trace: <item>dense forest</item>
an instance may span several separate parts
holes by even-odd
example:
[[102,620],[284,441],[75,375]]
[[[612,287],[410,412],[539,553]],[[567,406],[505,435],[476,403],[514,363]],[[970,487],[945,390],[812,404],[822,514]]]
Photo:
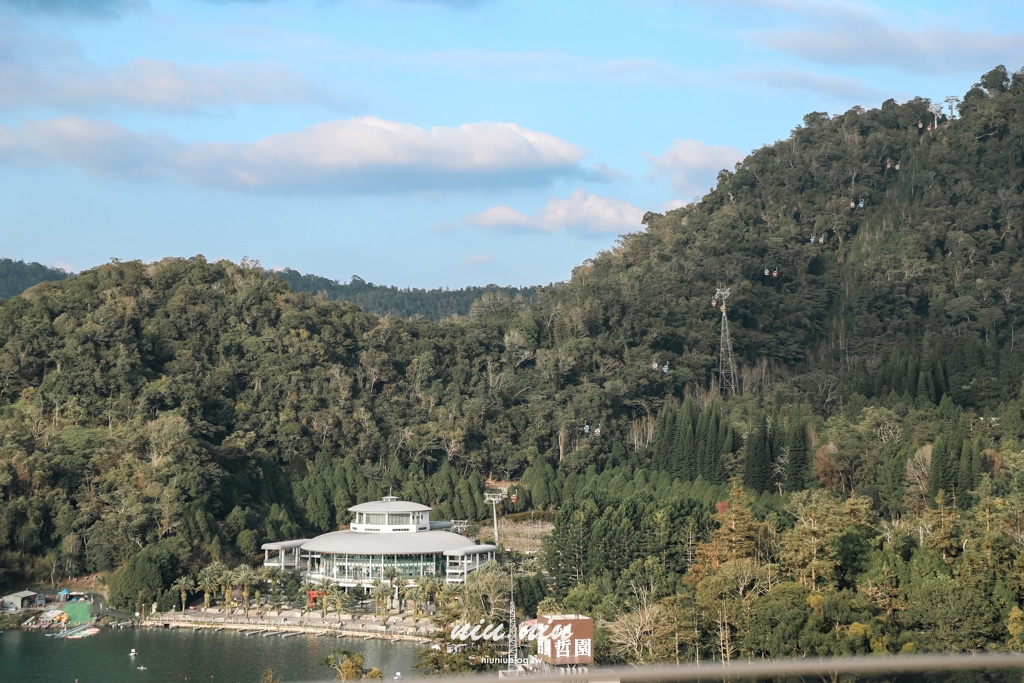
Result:
[[61,280],[68,277],[68,273],[62,270],[51,268],[35,262],[27,263],[6,258],[0,258],[0,299],[5,299],[18,295],[28,288],[40,282]]
[[[0,559],[7,581],[104,571],[115,588],[126,563],[159,556],[158,585],[212,560],[249,561],[263,541],[316,533],[347,523],[346,506],[388,491],[437,507],[434,517],[486,518],[482,495],[488,481],[512,481],[520,495],[506,510],[557,509],[545,557],[553,605],[594,615],[605,625],[599,651],[605,661],[1020,647],[1024,598],[1024,363],[1015,336],[1024,301],[1024,73],[998,67],[965,94],[954,117],[934,115],[924,98],[838,114],[810,113],[788,138],[754,151],[694,206],[644,217],[644,229],[576,268],[568,282],[537,289],[536,301],[486,291],[461,318],[437,321],[372,315],[356,306],[294,290],[253,264],[170,258],[157,263],[113,262],[63,281],[42,283],[0,305]],[[722,392],[718,376],[721,311],[710,302],[717,286],[731,287],[728,310],[738,381],[735,392]]]
[[359,306],[365,311],[380,316],[392,316],[403,318],[422,316],[434,322],[450,317],[467,315],[473,303],[487,293],[500,293],[514,299],[521,297],[530,304],[536,300],[536,288],[528,287],[471,286],[456,290],[444,289],[427,290],[415,288],[400,289],[394,286],[375,285],[355,275],[345,284],[319,276],[301,273],[288,268],[272,273],[287,282],[293,291],[314,294],[324,293],[331,300],[353,303]]
[[[332,300],[357,304],[365,311],[380,316],[393,316],[401,318],[423,317],[432,321],[468,314],[474,302],[487,293],[499,293],[513,299],[522,299],[529,303],[536,301],[536,288],[530,287],[471,286],[456,290],[444,289],[427,290],[414,288],[401,289],[394,286],[376,285],[354,275],[346,285],[330,279],[285,268],[266,272],[267,277],[277,277],[287,282],[292,291],[325,296]],[[39,282],[60,280],[69,276],[67,272],[37,263],[28,263],[0,257],[0,299],[14,297]]]

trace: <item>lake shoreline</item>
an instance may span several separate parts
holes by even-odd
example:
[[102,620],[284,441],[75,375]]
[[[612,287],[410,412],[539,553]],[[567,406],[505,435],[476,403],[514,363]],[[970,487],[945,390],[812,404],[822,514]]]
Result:
[[317,636],[331,635],[343,637],[425,643],[431,642],[431,638],[425,635],[389,632],[378,626],[376,630],[361,630],[343,629],[335,627],[262,622],[240,623],[209,621],[169,621],[158,618],[148,618],[141,623],[139,627],[148,629],[191,630],[211,629],[215,631],[228,630],[244,632],[248,635],[260,635],[264,637],[289,634],[307,634]]
[[435,629],[428,619],[424,625],[415,624],[399,619],[387,626],[375,621],[365,622],[353,616],[333,623],[321,618],[318,623],[310,623],[308,616],[304,624],[301,613],[282,614],[269,618],[265,615],[247,618],[234,615],[215,615],[204,617],[186,613],[173,612],[149,615],[139,621],[140,627],[151,629],[163,628],[173,630],[186,629],[195,631],[200,629],[217,631],[228,630],[269,637],[276,635],[282,637],[302,633],[318,636],[329,635],[376,640],[386,640],[428,644]]
[[413,675],[418,650],[424,646],[408,641],[396,642],[347,636],[335,631],[335,637],[326,637],[307,632],[295,632],[289,637],[245,637],[243,625],[229,625],[218,632],[219,625],[194,630],[184,628],[164,629],[155,624],[145,627],[103,628],[100,634],[78,641],[46,637],[45,631],[21,630],[0,635],[0,657],[5,663],[5,679],[22,683],[47,683],[78,680],[82,683],[139,683],[139,667],[145,665],[147,678],[154,683],[179,683],[185,679],[210,683],[256,683],[265,669],[273,669],[286,681],[326,681],[334,678],[334,672],[318,663],[336,649],[349,650],[363,654],[369,666],[380,668],[389,680],[399,671],[406,677]]

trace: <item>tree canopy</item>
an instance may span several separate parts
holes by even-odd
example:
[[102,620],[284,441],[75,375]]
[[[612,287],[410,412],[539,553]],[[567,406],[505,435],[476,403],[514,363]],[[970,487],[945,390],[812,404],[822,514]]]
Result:
[[[810,113],[788,138],[754,151],[698,203],[663,214],[646,214],[643,228],[577,268],[567,282],[536,289],[536,299],[494,289],[479,293],[464,316],[436,320],[376,315],[328,296],[298,290],[257,264],[169,258],[155,263],[113,262],[0,302],[0,561],[9,580],[58,572],[111,571],[120,604],[167,591],[174,572],[193,572],[206,561],[248,559],[262,542],[327,531],[348,522],[347,507],[388,492],[435,507],[434,518],[485,519],[487,481],[514,480],[520,496],[505,510],[557,509],[546,559],[558,600],[600,613],[600,595],[615,595],[647,616],[660,599],[684,649],[683,627],[699,619],[692,647],[713,647],[718,653],[796,653],[792,640],[761,640],[756,626],[788,613],[808,653],[980,648],[979,641],[1009,643],[1012,611],[1024,597],[1017,575],[1020,482],[1024,473],[1024,365],[1015,335],[1024,295],[1024,73],[988,72],[962,99],[957,117],[934,116],[924,98],[835,114]],[[717,375],[722,311],[709,302],[717,285],[731,287],[728,309],[739,387],[723,397]],[[636,660],[657,656],[635,637],[614,656]],[[942,600],[963,623],[916,605]]]

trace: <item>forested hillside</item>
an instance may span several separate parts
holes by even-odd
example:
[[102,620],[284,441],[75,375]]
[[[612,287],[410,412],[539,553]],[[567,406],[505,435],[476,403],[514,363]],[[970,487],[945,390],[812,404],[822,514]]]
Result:
[[[352,306],[294,291],[257,267],[194,258],[108,264],[61,282],[43,283],[0,305],[0,549],[8,578],[115,569],[140,556],[159,568],[163,583],[212,559],[247,559],[264,540],[325,531],[347,522],[346,506],[387,491],[437,507],[436,517],[485,518],[482,494],[487,477],[516,480],[520,497],[508,510],[558,509],[545,560],[564,608],[593,613],[611,624],[603,656],[638,661],[663,658],[1018,647],[1024,627],[1023,397],[1024,365],[1015,337],[1024,296],[1024,75],[998,68],[965,95],[956,118],[934,117],[925,99],[836,115],[810,114],[789,138],[755,151],[697,205],[644,219],[645,229],[575,269],[569,282],[539,290],[536,303],[486,291],[463,318],[435,322],[375,316]],[[718,284],[732,288],[728,306],[740,385],[738,394],[723,396],[717,384],[720,312],[710,301]],[[662,615],[643,628],[676,630],[628,647],[621,631],[634,613]],[[776,637],[779,614],[792,614],[793,631]]]
[[303,274],[291,269],[273,271],[276,276],[286,281],[293,291],[314,294],[324,293],[332,300],[358,304],[365,311],[381,316],[394,316],[402,318],[421,316],[435,322],[445,318],[467,315],[473,303],[486,293],[500,293],[512,298],[522,297],[531,304],[536,298],[535,288],[499,287],[491,284],[485,287],[471,286],[457,290],[441,289],[426,290],[414,288],[400,289],[394,286],[376,285],[354,275],[349,282],[344,284],[315,275]]
[[68,273],[55,268],[51,268],[35,262],[27,263],[6,258],[0,258],[0,299],[10,298],[19,294],[28,288],[40,282],[60,280],[68,277]]

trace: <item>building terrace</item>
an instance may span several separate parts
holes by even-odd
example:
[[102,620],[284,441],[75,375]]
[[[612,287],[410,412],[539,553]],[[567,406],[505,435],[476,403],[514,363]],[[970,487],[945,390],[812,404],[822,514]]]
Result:
[[264,565],[289,570],[299,570],[314,580],[326,578],[343,587],[368,586],[377,580],[386,580],[389,568],[396,568],[400,576],[410,582],[420,576],[435,576],[448,583],[464,583],[469,574],[494,559],[495,545],[476,545],[470,539],[450,531],[452,522],[433,522],[429,520],[430,507],[388,496],[379,501],[366,502],[348,509],[355,514],[348,530],[330,532],[311,539],[300,539],[262,544],[265,555]]

